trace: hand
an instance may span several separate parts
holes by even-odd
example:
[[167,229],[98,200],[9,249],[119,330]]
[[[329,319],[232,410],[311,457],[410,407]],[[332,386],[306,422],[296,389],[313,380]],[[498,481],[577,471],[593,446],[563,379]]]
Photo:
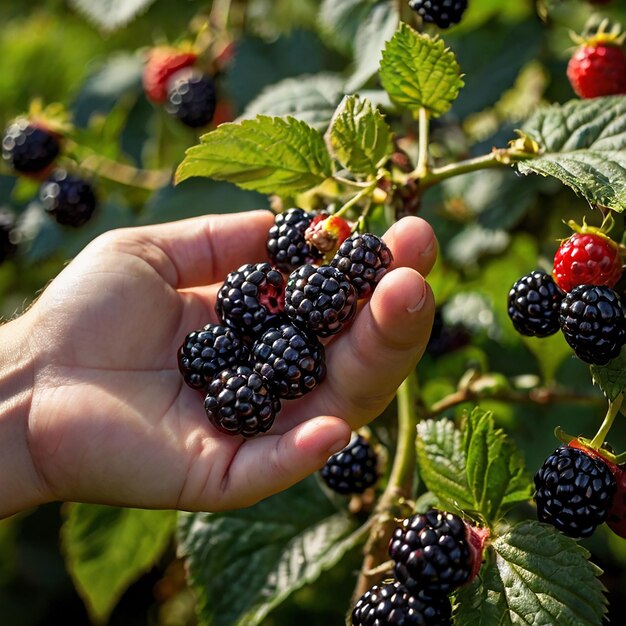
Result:
[[[0,417],[0,435],[13,437],[12,457],[21,494],[0,487],[5,503],[0,514],[9,514],[25,506],[53,500],[89,502],[137,507],[211,511],[248,506],[297,482],[320,468],[331,454],[347,445],[352,431],[377,417],[392,399],[397,388],[422,355],[431,330],[434,305],[432,294],[424,279],[436,257],[436,241],[430,226],[420,218],[404,218],[383,236],[394,254],[394,264],[349,328],[327,345],[328,378],[313,392],[297,400],[285,401],[270,432],[248,440],[219,433],[206,418],[201,393],[186,386],[178,370],[176,353],[186,334],[210,322],[218,323],[214,309],[215,295],[227,273],[243,264],[266,260],[265,242],[273,217],[267,210],[197,218],[166,224],[112,231],[94,240],[65,268],[24,315],[0,328],[3,341],[19,342],[19,358],[12,357],[12,374],[4,367],[4,380],[29,380],[32,386],[20,385],[19,400]],[[4,476],[11,468],[1,467]]]

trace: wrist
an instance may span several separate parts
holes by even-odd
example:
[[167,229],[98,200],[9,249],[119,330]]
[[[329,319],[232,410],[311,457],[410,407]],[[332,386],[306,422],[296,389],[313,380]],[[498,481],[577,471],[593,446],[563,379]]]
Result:
[[30,450],[29,439],[29,416],[34,390],[34,364],[29,345],[29,316],[26,314],[21,317],[0,326],[0,519],[46,501],[46,490],[34,464]]

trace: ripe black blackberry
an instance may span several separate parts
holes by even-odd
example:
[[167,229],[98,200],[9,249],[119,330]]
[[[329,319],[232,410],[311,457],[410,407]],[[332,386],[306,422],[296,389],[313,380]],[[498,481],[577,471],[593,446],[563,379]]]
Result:
[[187,126],[194,128],[201,128],[209,124],[213,118],[215,112],[217,96],[214,81],[210,77],[190,68],[186,68],[175,74],[169,87],[165,107],[166,111]]
[[321,253],[312,245],[305,240],[305,233],[315,215],[307,212],[300,208],[291,208],[276,215],[274,224],[268,232],[267,249],[271,262],[282,271],[286,273],[292,272],[303,264],[312,263],[321,258]]
[[379,477],[377,469],[378,459],[377,454],[367,440],[360,435],[356,435],[344,449],[331,456],[320,471],[321,477],[331,490],[343,495],[362,493],[368,488],[376,484]]
[[13,237],[15,222],[15,217],[13,213],[5,209],[0,209],[0,264],[5,262],[13,256],[17,250],[17,245]]
[[451,626],[451,603],[448,597],[444,595],[429,594],[421,590],[411,593],[396,580],[379,585],[375,585],[365,592],[357,602],[352,612],[351,619],[352,626],[385,626],[389,625],[404,626]]
[[558,448],[545,461],[534,477],[536,490],[535,497],[539,521],[551,524],[566,535],[576,538],[589,537],[599,525],[606,520],[617,487],[615,479],[608,466],[600,460],[589,455],[580,449],[563,445]]
[[325,354],[324,348],[315,335],[296,327],[285,318],[275,327],[270,328],[254,343],[251,354],[251,360],[254,370],[266,379],[273,391],[281,398],[293,399],[300,397],[316,388],[326,375]]
[[520,334],[528,336],[545,337],[556,333],[559,329],[559,308],[563,299],[563,295],[551,276],[544,272],[536,270],[518,279],[511,288],[508,295],[508,314],[515,328]]
[[216,302],[216,310],[223,323],[236,332],[249,339],[255,338],[266,328],[273,324],[284,309],[284,278],[280,271],[276,269],[268,263],[259,263],[244,265],[229,274],[218,292]]
[[186,337],[178,352],[178,365],[185,381],[190,387],[197,389],[205,389],[214,377],[223,370],[229,367],[246,364],[249,356],[249,351],[240,338],[231,330],[224,326],[213,324],[207,324],[202,329],[190,332]]
[[60,152],[60,143],[58,137],[49,130],[39,125],[33,124],[24,118],[20,118],[9,125],[5,130],[2,142],[2,155],[15,171],[24,174],[36,175],[44,172],[53,162]]
[[246,437],[251,437],[269,430],[281,406],[281,402],[269,388],[266,381],[262,377],[247,366],[238,366],[224,370],[209,383],[204,403],[205,410],[210,421],[221,432],[232,435],[242,435]]
[[452,513],[431,509],[424,514],[416,514],[404,520],[401,527],[395,529],[389,545],[389,553],[394,562],[394,571],[397,579],[411,591],[422,589],[429,593],[438,594],[447,594],[469,581],[473,571],[473,557],[468,540],[468,533],[466,525],[460,517]]
[[347,238],[340,246],[330,264],[344,273],[356,289],[359,298],[366,298],[370,296],[376,285],[387,271],[393,260],[393,256],[390,250],[380,237],[369,233],[360,234],[356,233]]
[[97,198],[93,186],[86,180],[78,176],[69,174],[66,170],[56,169],[40,187],[40,199],[46,212],[53,216],[59,224],[74,227],[79,227],[89,221],[97,207]]
[[580,359],[586,363],[604,365],[619,354],[626,339],[626,333],[623,308],[617,293],[609,287],[598,285],[579,285],[566,294],[561,304],[559,312],[559,323],[566,340]]
[[357,296],[355,288],[342,272],[328,265],[317,266],[311,265],[304,265],[290,274],[285,291],[285,312],[295,325],[314,333],[320,337],[328,337],[340,332],[343,328],[356,314]]
[[426,22],[433,23],[443,29],[449,28],[451,25],[459,23],[468,5],[468,0],[409,0],[409,6]]

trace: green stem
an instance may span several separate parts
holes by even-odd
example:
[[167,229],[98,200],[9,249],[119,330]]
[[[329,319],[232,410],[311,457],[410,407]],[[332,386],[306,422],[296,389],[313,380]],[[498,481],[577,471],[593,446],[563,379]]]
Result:
[[420,184],[422,188],[431,186],[445,179],[455,176],[479,170],[507,165],[503,160],[506,150],[495,150],[488,154],[465,160],[460,162],[448,164],[439,168],[434,168],[420,179]]
[[419,128],[418,161],[415,169],[410,175],[411,178],[420,179],[424,179],[428,172],[428,158],[429,136],[429,113],[423,106],[419,110],[419,117],[418,115]]
[[614,400],[609,402],[607,413],[600,428],[590,444],[591,447],[596,450],[600,449],[605,440],[617,414],[618,414],[622,404],[623,399],[623,395],[621,392]]
[[379,182],[377,178],[376,180],[372,181],[364,188],[341,207],[334,215],[337,216],[341,216],[347,212],[350,208],[356,204],[363,198],[371,194],[376,187]]
[[342,177],[337,175],[333,175],[332,178],[335,181],[344,185],[362,189],[370,186],[370,182],[364,181],[356,181],[348,179]]

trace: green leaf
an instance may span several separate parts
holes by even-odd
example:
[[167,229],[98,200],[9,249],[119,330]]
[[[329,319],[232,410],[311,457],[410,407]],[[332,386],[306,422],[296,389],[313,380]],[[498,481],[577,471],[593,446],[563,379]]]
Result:
[[473,510],[478,511],[488,523],[499,519],[507,508],[517,503],[529,500],[532,495],[532,482],[525,470],[524,461],[518,450],[501,429],[496,429],[492,413],[476,408],[466,419],[464,431],[465,441],[467,483],[474,500]]
[[526,521],[515,526],[493,540],[487,554],[488,564],[482,568],[480,576],[469,586],[456,594],[455,623],[479,626],[502,626],[519,625],[600,626],[607,609],[603,586],[598,577],[602,571],[587,560],[590,554],[575,541],[547,525]]
[[353,48],[356,36],[360,26],[366,19],[371,10],[371,0],[323,0],[319,10],[318,20],[321,31],[328,38],[340,49],[347,52]]
[[335,509],[320,488],[315,478],[310,477],[290,489],[246,509],[214,514],[205,513],[181,514],[179,528],[180,550],[187,560],[190,581],[199,598],[200,626],[256,626],[263,623],[268,613],[296,590],[316,580],[322,572],[336,563],[366,535],[362,528],[355,533],[353,521]]
[[367,99],[353,95],[344,97],[333,117],[326,139],[331,152],[340,163],[354,174],[375,175],[378,169],[393,151],[392,131],[381,114]]
[[157,511],[84,504],[68,504],[68,517],[63,525],[61,537],[67,568],[94,621],[105,622],[121,596],[130,584],[154,565],[172,538],[175,527],[177,513],[173,511]]
[[439,420],[426,420],[419,423],[417,429],[417,454],[420,476],[429,490],[433,492],[440,500],[444,504],[462,511],[474,510],[474,502],[468,487],[466,475],[465,460],[465,453],[463,445],[463,436],[452,421],[444,418]]
[[90,21],[104,31],[110,32],[126,25],[141,13],[145,11],[155,0],[102,0],[95,2],[92,0],[69,0],[70,4]]
[[332,172],[330,159],[321,134],[307,124],[292,117],[280,118],[259,115],[256,119],[224,124],[201,137],[201,143],[187,150],[185,158],[178,168],[176,174],[177,184],[193,176],[205,176],[232,182],[245,189],[255,190],[262,193],[284,195],[305,191],[323,182]]
[[626,389],[626,347],[623,347],[619,356],[612,360],[606,365],[602,366],[598,365],[591,365],[590,368],[594,384],[598,385],[609,401],[613,401],[621,393]]
[[557,104],[538,110],[523,126],[522,131],[538,143],[541,151],[538,157],[522,160],[516,164],[522,174],[532,172],[556,178],[593,204],[603,206],[622,213],[626,208],[626,96],[611,96],[582,100],[574,100],[564,104]]
[[344,79],[336,74],[326,73],[314,75],[307,75],[294,78],[289,78],[269,86],[265,89],[247,106],[240,119],[250,119],[260,115],[279,116],[277,117],[291,116],[306,123],[317,130],[322,132],[326,130],[337,106],[343,97],[343,91]]
[[400,27],[386,46],[383,52],[380,68],[380,79],[384,88],[399,106],[406,108],[415,114],[422,108],[426,109],[432,117],[437,117],[448,111],[464,84],[460,74],[460,69],[453,52],[446,47],[442,39],[419,33],[405,23],[401,23]]

